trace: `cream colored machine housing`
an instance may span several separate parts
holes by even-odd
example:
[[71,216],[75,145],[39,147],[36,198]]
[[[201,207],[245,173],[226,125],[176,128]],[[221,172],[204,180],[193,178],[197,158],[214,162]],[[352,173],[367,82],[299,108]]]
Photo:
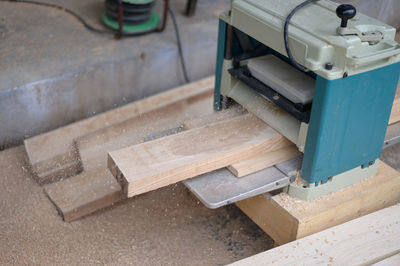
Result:
[[[394,41],[396,29],[363,14],[359,14],[348,21],[348,27],[344,30],[340,28],[340,20],[336,14],[337,4],[327,0],[319,0],[298,11],[291,21],[289,31],[289,46],[296,61],[316,75],[328,80],[336,80],[371,71],[395,64],[400,61],[400,45]],[[283,36],[283,28],[285,20],[290,11],[302,1],[298,0],[277,1],[273,0],[232,0],[230,11],[223,13],[220,18],[230,26],[274,50],[275,54],[287,57]],[[220,82],[220,95],[231,98],[267,123],[298,146],[299,150],[303,152],[306,144],[309,124],[298,120],[292,115],[278,107],[249,86],[231,75],[228,71],[233,68],[233,59],[225,58],[222,63]],[[360,176],[364,178],[376,174],[378,162],[367,168],[358,167],[342,173],[336,179],[333,175],[327,182],[320,186],[305,181],[299,186],[287,189],[299,197],[309,199],[333,191],[360,181],[361,180],[350,176]],[[251,59],[240,60],[240,65],[247,65]],[[333,67],[328,69],[327,62]],[[272,88],[279,92],[279,87]]]

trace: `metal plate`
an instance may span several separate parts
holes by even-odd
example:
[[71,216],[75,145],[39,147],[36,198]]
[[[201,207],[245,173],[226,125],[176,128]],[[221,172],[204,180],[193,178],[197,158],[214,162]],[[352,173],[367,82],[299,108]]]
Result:
[[274,167],[271,167],[246,176],[238,178],[235,176],[228,170],[224,168],[184,181],[184,183],[189,190],[196,195],[199,200],[206,206],[213,209],[220,207],[248,198],[252,197],[287,186],[289,183],[290,178]]

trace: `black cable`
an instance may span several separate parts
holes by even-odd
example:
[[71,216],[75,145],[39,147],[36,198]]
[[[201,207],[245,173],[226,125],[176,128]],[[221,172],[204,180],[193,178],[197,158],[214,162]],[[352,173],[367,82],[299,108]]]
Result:
[[170,7],[168,9],[170,15],[173,22],[174,27],[177,41],[178,51],[181,63],[183,73],[184,77],[186,83],[189,83],[189,79],[187,73],[186,67],[183,54],[180,36],[178,26],[175,17],[174,13]]
[[[94,27],[88,23],[79,15],[73,11],[69,9],[59,5],[42,2],[31,0],[0,0],[0,2],[9,2],[24,3],[53,8],[63,11],[75,17],[84,27],[90,31],[100,34],[111,34],[116,35],[117,31],[106,30],[100,29]],[[168,11],[171,16],[173,23],[177,41],[178,52],[180,59],[182,69],[184,76],[185,82],[188,83],[189,81],[188,77],[185,63],[183,55],[182,48],[178,26],[176,22],[175,16],[171,8],[169,6]],[[122,34],[125,36],[130,37],[141,35],[148,33],[149,32],[133,33],[133,34],[126,33]]]
[[287,17],[285,21],[284,30],[284,38],[285,48],[288,56],[291,62],[295,67],[304,72],[308,72],[308,69],[303,66],[296,61],[293,57],[291,51],[289,47],[288,32],[288,27],[291,19],[296,12],[310,3],[318,1],[319,0],[309,0],[302,2],[302,3],[295,7]]
[[89,24],[79,15],[73,11],[69,9],[59,5],[41,2],[30,0],[0,0],[0,2],[9,2],[24,3],[36,5],[40,6],[44,6],[61,10],[73,16],[86,28],[91,31],[102,34],[115,34],[115,32],[114,31],[99,29],[94,27]]

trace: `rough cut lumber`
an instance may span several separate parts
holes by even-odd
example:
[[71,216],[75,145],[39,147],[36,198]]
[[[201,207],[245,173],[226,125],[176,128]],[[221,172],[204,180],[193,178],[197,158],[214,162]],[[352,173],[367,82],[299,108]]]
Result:
[[396,266],[400,265],[400,253],[394,255],[383,260],[373,264],[373,266]]
[[262,195],[241,201],[236,203],[239,208],[245,213],[269,235],[279,244],[284,244],[345,222],[358,217],[398,203],[400,196],[400,173],[395,170],[384,163],[380,162],[378,174],[363,181],[346,188],[310,201],[306,201],[290,197],[285,192],[274,196],[267,194]]
[[199,81],[135,102],[92,117],[28,139],[24,142],[33,174],[34,174],[39,184],[48,183],[76,174],[83,169],[80,164],[79,157],[74,151],[73,146],[73,140],[79,137],[111,125],[148,112],[191,97],[212,90],[214,85],[214,77],[210,77]]
[[110,206],[124,198],[120,185],[106,168],[100,168],[93,170],[85,171],[78,175],[45,186],[44,189],[47,195],[65,221],[69,222],[75,220],[100,209]]
[[[276,164],[293,158],[301,154],[296,147],[288,140],[287,140],[282,143],[282,148],[275,151],[269,149],[261,152],[250,158],[236,163],[232,165],[227,166],[227,169],[232,172],[235,176],[240,177],[256,172]],[[215,113],[190,120],[184,122],[183,129],[186,130],[197,128],[215,123],[244,114],[243,108],[239,105],[235,105],[231,107],[220,112]]]
[[107,169],[107,153],[111,151],[120,149],[129,146],[140,143],[147,139],[152,138],[155,133],[171,134],[180,131],[182,126],[183,121],[201,116],[203,114],[208,114],[213,112],[212,99],[212,90],[208,92],[183,100],[144,114],[96,131],[79,138],[74,141],[74,146],[79,153],[84,169],[87,170],[101,166]]
[[249,159],[238,162],[227,167],[236,177],[242,177],[269,167],[286,161],[301,155],[297,147],[290,142],[290,141],[286,139],[286,146],[278,150],[274,151],[264,151],[260,154]]
[[130,197],[140,194],[218,169],[251,157],[263,150],[277,150],[286,139],[261,120],[250,114],[247,114],[230,120],[186,131],[176,134],[109,153],[108,166],[121,185],[126,196]]
[[[120,186],[107,168],[107,153],[111,151],[142,142],[149,138],[159,137],[163,134],[173,134],[178,129],[174,127],[180,127],[185,119],[197,116],[202,113],[212,113],[212,90],[205,93],[174,103],[159,109],[114,125],[105,128],[76,139],[74,144],[78,151],[85,171],[80,174],[45,186],[44,189],[46,193],[66,222],[71,221],[110,205],[124,198]],[[153,134],[156,132],[161,132],[158,134]]]
[[231,265],[339,265],[369,265],[393,256],[400,252],[400,205],[396,205],[334,227],[304,238],[242,260]]

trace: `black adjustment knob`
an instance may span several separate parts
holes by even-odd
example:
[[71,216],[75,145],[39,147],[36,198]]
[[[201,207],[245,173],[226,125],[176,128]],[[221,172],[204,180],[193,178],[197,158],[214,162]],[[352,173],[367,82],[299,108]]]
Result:
[[346,29],[348,20],[353,18],[356,14],[357,12],[355,7],[351,5],[347,4],[341,4],[343,5],[339,5],[336,10],[336,13],[339,18],[341,18],[341,27]]

